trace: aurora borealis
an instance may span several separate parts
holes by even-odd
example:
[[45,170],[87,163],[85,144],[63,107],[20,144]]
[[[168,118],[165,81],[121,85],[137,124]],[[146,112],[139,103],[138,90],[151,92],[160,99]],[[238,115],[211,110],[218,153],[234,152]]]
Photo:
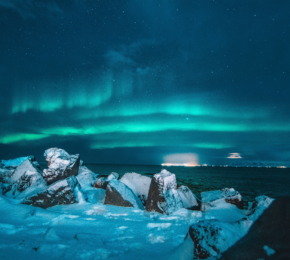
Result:
[[247,160],[268,161],[290,165],[290,107],[289,103],[290,91],[290,1],[213,1],[205,0],[181,1],[151,0],[110,1],[46,0],[0,0],[0,79],[1,97],[0,160],[33,154],[41,161],[43,151],[50,147],[60,147],[71,153],[80,153],[83,161],[102,163],[161,164],[173,154],[195,154],[200,164],[224,164],[229,162],[229,154],[237,153]]

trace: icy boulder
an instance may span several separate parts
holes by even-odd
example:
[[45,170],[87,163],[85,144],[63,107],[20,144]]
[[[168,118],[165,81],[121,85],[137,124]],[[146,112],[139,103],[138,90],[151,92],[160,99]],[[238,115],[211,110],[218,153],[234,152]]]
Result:
[[78,154],[74,155],[69,155],[65,150],[56,148],[51,148],[47,150],[46,150],[44,154],[45,159],[48,163],[48,169],[43,170],[43,177],[47,183],[49,185],[57,181],[62,180],[68,177],[73,176],[77,176],[79,170],[80,158]]
[[106,190],[105,204],[107,204],[117,206],[128,207],[132,207],[140,209],[143,209],[143,206],[139,198],[135,195],[133,191],[123,183],[115,179],[112,179],[108,184]]
[[[235,244],[238,240],[245,236],[252,225],[259,217],[263,212],[272,203],[273,199],[263,196],[263,198],[257,198],[258,203],[257,204],[255,212],[237,221],[231,222],[222,222],[222,221],[213,219],[200,221],[197,223],[192,225],[189,230],[188,235],[191,239],[194,245],[193,259],[206,259],[210,257],[217,257],[221,253],[225,251],[230,247]],[[239,259],[237,258],[230,258],[233,259]]]
[[188,209],[195,210],[200,210],[200,204],[197,200],[195,196],[190,189],[186,186],[180,186],[177,191],[181,198],[182,199],[183,207]]
[[36,160],[35,159],[33,155],[29,155],[31,156],[21,157],[17,158],[8,160],[1,160],[0,163],[2,168],[10,169],[14,169],[16,168],[26,160],[28,159],[29,160],[32,162]]
[[22,202],[23,204],[32,205],[38,207],[44,208],[45,209],[56,205],[60,205],[78,203],[86,202],[87,198],[83,192],[75,176],[71,176],[63,180],[61,180],[49,186],[46,190],[25,198]]
[[179,209],[183,207],[182,201],[180,196],[177,190],[177,186],[175,174],[170,173],[166,170],[162,170],[161,172],[153,176],[149,190],[146,206],[146,211],[155,211],[161,213],[170,214]]
[[[290,197],[281,197],[274,200],[270,206],[263,213],[255,223],[251,227],[248,233],[234,245],[225,252],[221,258],[222,260],[239,259],[282,259],[280,260],[290,259],[290,249],[289,245],[290,241],[290,208],[289,203]],[[259,208],[261,208],[262,200],[267,203],[267,201],[260,197],[260,201],[255,204],[260,204]]]
[[102,177],[100,177],[100,179],[99,177],[93,185],[93,187],[100,189],[102,189],[106,190],[107,184],[108,186],[108,181],[106,181],[106,178]]
[[20,199],[38,191],[46,189],[46,183],[43,178],[40,172],[32,163],[29,159],[26,159],[19,165],[10,177],[9,181],[10,185],[3,190],[3,194],[8,197]]
[[109,182],[114,179],[118,180],[119,178],[119,174],[115,172],[112,172],[106,179],[107,182]]
[[90,170],[85,166],[80,166],[79,169],[78,174],[76,177],[81,186],[82,189],[84,190],[92,188],[93,185],[97,180],[98,175],[93,172]]
[[235,205],[240,209],[243,209],[243,201],[242,197],[239,192],[236,191],[232,188],[225,188],[221,190],[220,190],[204,192],[201,193],[202,207],[202,211],[205,211],[212,207],[214,207],[219,204],[222,203],[229,203]]
[[146,203],[148,195],[151,182],[151,178],[137,173],[128,173],[124,174],[120,180],[120,181],[130,188],[134,193],[141,201],[144,206],[146,206]]

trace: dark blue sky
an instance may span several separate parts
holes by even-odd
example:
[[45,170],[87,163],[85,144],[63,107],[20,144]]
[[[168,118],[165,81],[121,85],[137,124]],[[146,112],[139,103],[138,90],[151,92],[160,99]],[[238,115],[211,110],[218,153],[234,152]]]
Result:
[[[290,164],[290,117],[289,113],[290,81],[290,1],[232,1],[186,0],[172,1],[159,0],[104,1],[0,0],[0,86],[1,90],[0,133],[0,158],[5,159],[34,154],[41,162],[43,150],[54,146],[66,149],[70,153],[80,153],[83,161],[105,163],[159,164],[163,162],[185,162],[215,164],[232,163],[234,159],[227,159],[230,153],[238,153],[245,160],[273,161],[279,164]],[[171,154],[188,154],[175,156]]]

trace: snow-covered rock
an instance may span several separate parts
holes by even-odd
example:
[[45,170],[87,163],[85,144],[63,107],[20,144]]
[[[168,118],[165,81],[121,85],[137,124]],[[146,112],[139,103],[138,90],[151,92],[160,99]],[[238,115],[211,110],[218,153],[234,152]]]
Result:
[[195,196],[190,189],[186,186],[180,186],[177,191],[181,198],[182,199],[183,207],[188,209],[195,210],[200,210],[200,204],[197,200]]
[[105,204],[107,204],[117,206],[128,207],[132,207],[140,209],[143,209],[143,206],[139,198],[135,195],[133,191],[123,183],[115,179],[112,179],[108,184],[106,190]]
[[93,172],[90,170],[85,166],[80,166],[79,169],[78,174],[76,177],[81,186],[82,190],[91,189],[94,183],[96,182],[98,175]]
[[102,189],[106,190],[106,188],[109,182],[105,180],[107,179],[103,177],[100,177],[100,179],[99,177],[93,185],[93,187],[100,189]]
[[10,185],[3,190],[3,194],[8,197],[13,198],[21,199],[33,193],[46,189],[47,186],[39,170],[32,163],[29,159],[26,159],[19,165],[10,177],[9,181]]
[[107,182],[109,182],[114,179],[118,180],[119,178],[119,174],[115,172],[112,172],[106,179]]
[[148,195],[151,182],[151,178],[137,173],[131,172],[133,173],[125,173],[120,180],[120,181],[130,188],[134,193],[141,201],[144,206],[146,206],[146,203]]
[[79,168],[80,160],[80,158],[78,154],[74,155],[69,155],[65,150],[57,148],[51,148],[47,150],[46,150],[44,154],[45,159],[48,163],[48,169],[43,170],[43,177],[47,183],[49,185],[57,181],[62,180],[68,177],[73,176],[77,176]]
[[[290,259],[290,249],[289,245],[290,241],[290,208],[289,204],[290,196],[286,197],[281,197],[274,200],[271,204],[268,209],[266,209],[256,222],[252,225],[248,233],[234,245],[225,252],[221,258],[222,260],[241,259],[282,259],[280,260]],[[266,203],[265,196],[259,196],[256,204],[261,206]]]
[[155,211],[161,213],[170,214],[179,209],[183,207],[182,201],[180,196],[177,190],[176,176],[166,170],[162,170],[161,172],[153,176],[149,190],[148,197],[146,205],[146,211]]
[[33,155],[29,155],[31,156],[21,157],[17,158],[8,160],[1,160],[0,163],[2,168],[12,168],[14,169],[24,162],[26,160],[35,161],[35,159]]
[[44,191],[38,193],[34,195],[26,197],[22,202],[22,204],[32,205],[38,207],[40,207],[45,209],[57,205],[80,203],[85,202],[87,199],[86,195],[83,192],[75,176],[71,176],[63,180],[61,180],[51,185]]
[[223,203],[229,203],[235,205],[240,209],[243,209],[243,200],[241,194],[233,189],[234,188],[225,188],[221,190],[202,192],[201,195],[202,207],[202,211],[205,211],[212,207],[214,207],[218,204]]
[[[235,244],[238,240],[245,236],[252,225],[259,217],[263,212],[272,202],[274,200],[265,196],[260,197],[256,198],[257,202],[256,210],[249,215],[248,216],[244,215],[244,217],[237,221],[231,222],[224,222],[220,220],[213,219],[201,221],[192,225],[191,226],[188,233],[194,245],[193,259],[206,259],[210,257],[217,257],[221,253],[225,251],[230,247]],[[232,210],[240,210],[235,208]]]

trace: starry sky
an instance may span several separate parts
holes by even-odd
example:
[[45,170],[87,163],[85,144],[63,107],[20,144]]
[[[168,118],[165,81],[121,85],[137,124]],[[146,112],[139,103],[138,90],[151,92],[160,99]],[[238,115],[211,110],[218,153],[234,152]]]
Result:
[[0,159],[6,159],[33,154],[41,162],[44,150],[51,147],[63,148],[72,154],[79,153],[85,162],[124,164],[152,164],[188,162],[199,164],[228,164],[241,157],[245,160],[257,160],[273,162],[279,164],[289,164],[290,156],[290,0],[249,0],[242,1],[220,0],[69,0],[0,0]]

